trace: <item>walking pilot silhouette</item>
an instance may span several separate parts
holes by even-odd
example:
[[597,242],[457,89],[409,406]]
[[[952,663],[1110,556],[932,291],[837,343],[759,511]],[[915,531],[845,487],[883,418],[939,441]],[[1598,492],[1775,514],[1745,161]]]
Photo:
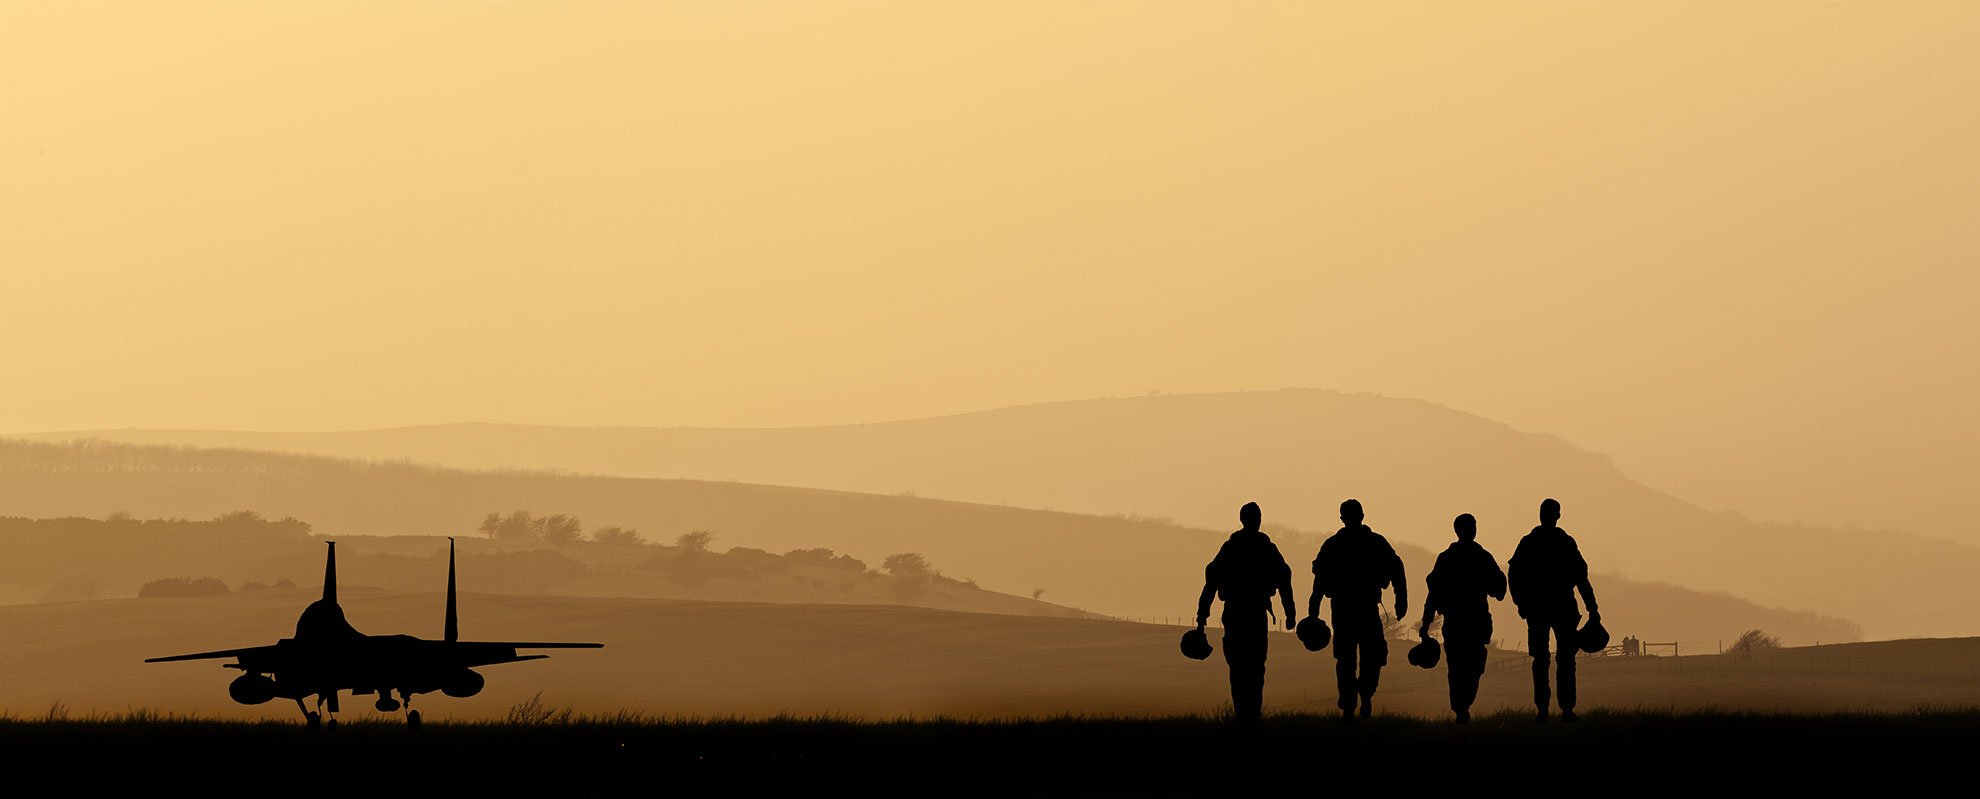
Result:
[[1379,609],[1382,589],[1393,586],[1395,597],[1395,616],[1399,620],[1407,615],[1406,583],[1403,564],[1387,540],[1363,524],[1364,512],[1358,500],[1348,499],[1339,506],[1343,527],[1323,542],[1313,562],[1314,586],[1309,601],[1309,616],[1317,617],[1322,596],[1331,598],[1334,649],[1339,696],[1338,705],[1345,719],[1352,719],[1358,702],[1362,719],[1372,714],[1372,701],[1387,654],[1386,630]]
[[1276,545],[1259,529],[1262,517],[1257,503],[1246,503],[1240,510],[1241,529],[1231,534],[1205,572],[1205,584],[1199,598],[1196,621],[1198,631],[1205,627],[1213,598],[1223,599],[1223,652],[1229,666],[1234,716],[1238,722],[1255,722],[1260,718],[1271,605],[1275,593],[1282,599],[1287,629],[1293,627],[1294,603],[1290,582],[1290,569]]
[[1549,497],[1540,506],[1540,524],[1521,539],[1507,567],[1511,596],[1521,615],[1527,621],[1529,649],[1533,659],[1534,700],[1538,710],[1535,722],[1546,723],[1548,715],[1548,639],[1550,630],[1557,645],[1557,699],[1563,721],[1576,722],[1575,662],[1577,647],[1575,636],[1580,617],[1573,595],[1578,592],[1592,622],[1600,618],[1585,561],[1574,538],[1556,525],[1561,515],[1561,503]]
[[1427,638],[1431,624],[1439,612],[1444,615],[1443,640],[1451,707],[1458,723],[1468,723],[1486,663],[1487,646],[1492,634],[1492,619],[1487,597],[1504,600],[1508,581],[1493,556],[1476,542],[1476,521],[1471,514],[1461,514],[1453,521],[1457,540],[1440,554],[1426,579],[1427,589],[1420,631]]

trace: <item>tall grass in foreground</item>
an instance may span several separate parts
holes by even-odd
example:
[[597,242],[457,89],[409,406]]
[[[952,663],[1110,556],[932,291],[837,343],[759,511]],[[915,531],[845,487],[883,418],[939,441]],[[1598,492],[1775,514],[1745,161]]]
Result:
[[[627,709],[593,714],[547,704],[540,692],[494,718],[426,721],[429,727],[472,729],[557,728],[625,729],[640,728],[872,729],[901,728],[928,730],[952,729],[1101,727],[1186,729],[1227,727],[1227,712],[1162,716],[1086,715],[868,718],[848,715],[686,716]],[[1795,712],[1742,709],[1679,710],[1672,707],[1584,708],[1581,727],[1692,724],[1706,722],[1743,724],[1788,723],[1929,723],[1980,724],[1980,706],[1922,706],[1898,712],[1860,711]],[[77,713],[59,700],[40,713],[0,709],[0,728],[63,727],[183,728],[188,727],[301,727],[300,718],[242,719],[142,708],[113,711],[98,709]],[[1456,728],[1447,718],[1386,714],[1355,723],[1353,727],[1390,730]],[[1503,709],[1477,715],[1468,729],[1533,728],[1530,710]],[[1280,727],[1331,727],[1341,725],[1332,713],[1268,713],[1264,725]],[[401,716],[362,715],[339,720],[345,728],[402,729],[405,725]]]

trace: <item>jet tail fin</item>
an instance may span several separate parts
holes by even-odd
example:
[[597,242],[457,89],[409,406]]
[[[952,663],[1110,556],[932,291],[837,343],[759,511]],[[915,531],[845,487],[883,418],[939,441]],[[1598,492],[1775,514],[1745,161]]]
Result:
[[328,546],[322,601],[334,604],[337,600],[336,581],[336,560],[334,546],[334,541],[326,542]]
[[448,642],[455,642],[459,640],[456,589],[455,546],[454,538],[449,537],[449,563],[444,625],[444,640]]

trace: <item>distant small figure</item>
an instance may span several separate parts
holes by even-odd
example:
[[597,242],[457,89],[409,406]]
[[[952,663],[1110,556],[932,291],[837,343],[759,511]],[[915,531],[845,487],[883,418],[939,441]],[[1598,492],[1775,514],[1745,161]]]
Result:
[[1339,707],[1345,719],[1353,719],[1358,700],[1360,717],[1367,718],[1372,714],[1372,698],[1379,684],[1380,671],[1387,661],[1386,629],[1380,613],[1381,591],[1393,585],[1397,620],[1407,616],[1406,584],[1403,563],[1386,539],[1363,524],[1364,512],[1358,500],[1348,499],[1339,506],[1343,527],[1324,541],[1313,562],[1314,586],[1309,602],[1309,617],[1317,617],[1322,596],[1331,598]]
[[1486,663],[1487,649],[1494,628],[1487,598],[1504,600],[1508,582],[1496,559],[1476,541],[1476,519],[1470,514],[1461,514],[1453,521],[1457,541],[1440,554],[1427,578],[1427,593],[1419,635],[1428,638],[1430,625],[1439,613],[1444,614],[1443,638],[1451,707],[1458,723],[1468,723]]
[[1277,593],[1284,607],[1286,628],[1291,629],[1294,622],[1294,602],[1290,581],[1290,569],[1276,545],[1259,529],[1263,517],[1257,503],[1248,503],[1240,509],[1241,529],[1231,534],[1212,562],[1205,567],[1205,585],[1199,597],[1195,628],[1200,632],[1206,625],[1212,599],[1222,599],[1223,649],[1229,669],[1235,721],[1246,723],[1258,721],[1262,714],[1262,698],[1272,598]]
[[1563,721],[1576,722],[1575,663],[1577,648],[1575,635],[1580,619],[1574,596],[1577,591],[1592,621],[1600,618],[1588,573],[1588,567],[1574,538],[1556,525],[1561,515],[1560,502],[1550,498],[1543,501],[1540,510],[1541,524],[1523,537],[1509,563],[1508,573],[1511,596],[1528,626],[1528,644],[1533,660],[1534,700],[1538,710],[1535,722],[1544,723],[1548,720],[1548,637],[1551,630],[1556,646],[1558,703]]

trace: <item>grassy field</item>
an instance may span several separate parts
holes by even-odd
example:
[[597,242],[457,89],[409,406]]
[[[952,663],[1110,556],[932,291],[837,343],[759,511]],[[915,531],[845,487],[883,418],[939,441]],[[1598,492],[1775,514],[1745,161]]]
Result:
[[414,733],[392,724],[359,722],[312,734],[293,724],[236,722],[152,714],[0,720],[0,747],[14,763],[75,763],[79,755],[95,766],[72,772],[59,792],[80,795],[192,790],[310,795],[811,795],[1129,795],[1256,796],[1359,791],[1408,796],[1447,792],[1468,795],[1643,795],[1820,792],[1875,786],[1896,789],[1955,777],[1980,723],[1980,709],[1817,715],[1590,711],[1579,724],[1534,725],[1524,714],[1496,714],[1464,726],[1394,716],[1349,724],[1315,715],[1275,714],[1256,727],[1240,728],[1206,715],[1140,719],[1077,717],[988,721],[923,720],[868,723],[832,719],[670,720],[627,714],[586,718],[525,705],[501,721],[432,724]]
[[[421,698],[417,704],[429,721],[501,719],[507,709],[542,690],[546,701],[590,714],[629,709],[677,716],[798,716],[1003,718],[1058,715],[1161,717],[1213,712],[1228,701],[1227,670],[1219,655],[1198,663],[1177,654],[1180,628],[1092,619],[1059,619],[879,606],[790,605],[462,594],[461,630],[468,639],[602,641],[603,650],[558,653],[549,660],[488,668],[488,689],[471,699]],[[316,596],[309,588],[208,598],[115,600],[0,607],[0,712],[37,715],[59,702],[82,714],[147,708],[233,718],[293,721],[300,716],[293,704],[235,705],[224,690],[235,674],[212,663],[143,664],[144,657],[268,643],[292,633],[296,612]],[[1791,648],[1752,657],[1612,658],[1582,660],[1581,695],[1585,708],[1817,712],[1899,712],[1922,706],[1980,706],[1980,639],[1940,639]],[[1320,712],[1333,705],[1333,652],[1309,653],[1283,632],[1274,636],[1265,689],[1268,710]],[[439,635],[442,603],[439,594],[405,594],[348,586],[341,596],[350,621],[365,632]],[[1377,697],[1378,713],[1440,718],[1447,712],[1445,673],[1407,667],[1397,643]],[[1518,653],[1498,651],[1484,680],[1478,710],[1521,709],[1530,703],[1528,660]],[[368,702],[345,702],[346,718],[372,717]]]

